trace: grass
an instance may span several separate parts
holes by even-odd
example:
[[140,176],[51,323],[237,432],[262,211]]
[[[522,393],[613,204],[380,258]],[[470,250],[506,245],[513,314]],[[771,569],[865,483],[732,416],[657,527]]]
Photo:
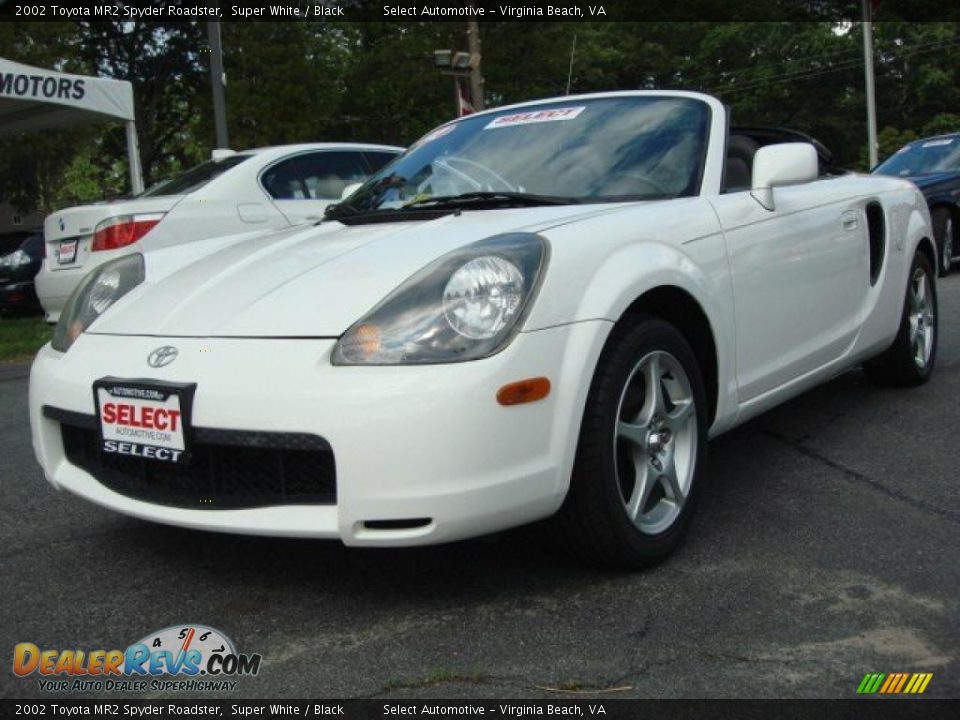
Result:
[[30,360],[43,345],[50,340],[53,330],[53,326],[47,324],[40,318],[0,318],[0,362],[14,362]]
[[475,670],[468,674],[463,674],[437,667],[421,678],[403,678],[393,677],[388,680],[384,688],[386,690],[411,689],[429,687],[446,683],[482,683],[486,677],[479,670]]
[[560,682],[553,686],[538,685],[534,685],[535,689],[551,692],[577,694],[592,695],[623,692],[634,689],[629,685],[625,685],[613,686],[602,682],[598,683],[590,683],[575,679],[572,679]]

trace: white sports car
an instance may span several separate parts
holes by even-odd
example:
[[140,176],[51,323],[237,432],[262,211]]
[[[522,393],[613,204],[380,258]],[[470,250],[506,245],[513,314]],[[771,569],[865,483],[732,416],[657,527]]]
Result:
[[337,206],[319,226],[286,230],[266,238],[192,243],[190,256],[166,250],[121,258],[90,274],[68,302],[51,343],[35,359],[30,380],[30,412],[35,453],[51,483],[99,504],[144,519],[205,530],[339,539],[349,545],[412,545],[457,540],[553,516],[553,523],[574,551],[595,562],[632,568],[657,560],[678,545],[704,485],[707,440],[858,363],[878,382],[913,385],[929,378],[936,354],[935,254],[926,202],[916,187],[900,179],[863,176],[819,178],[815,147],[806,143],[767,143],[728,132],[727,111],[718,100],[701,94],[654,91],[562,97],[479,113],[438,127]]
[[48,322],[55,322],[72,292],[86,274],[116,257],[223,235],[280,228],[321,219],[327,206],[341,199],[343,188],[369,177],[403,151],[399,147],[334,143],[316,143],[267,147],[237,152],[215,151],[215,157],[132,198],[69,208],[50,214],[43,223],[47,257],[34,282]]

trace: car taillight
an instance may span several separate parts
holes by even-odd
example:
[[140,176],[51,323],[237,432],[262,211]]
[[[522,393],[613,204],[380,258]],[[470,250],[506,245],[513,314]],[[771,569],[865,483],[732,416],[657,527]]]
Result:
[[118,216],[103,221],[96,226],[90,251],[114,250],[131,244],[142,238],[163,219],[164,213],[145,214]]

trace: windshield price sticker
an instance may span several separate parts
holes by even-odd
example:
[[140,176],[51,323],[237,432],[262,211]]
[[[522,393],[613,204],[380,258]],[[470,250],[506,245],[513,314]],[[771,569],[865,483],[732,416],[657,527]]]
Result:
[[102,450],[107,453],[128,455],[170,462],[179,462],[185,451],[184,426],[186,421],[183,415],[180,394],[165,390],[109,385],[96,388],[102,439]]
[[418,147],[432,141],[440,138],[450,133],[456,128],[456,124],[447,124],[429,133],[416,142],[413,147]]
[[511,126],[571,120],[576,118],[587,106],[570,107],[515,113],[498,117],[493,120],[484,127],[485,130]]

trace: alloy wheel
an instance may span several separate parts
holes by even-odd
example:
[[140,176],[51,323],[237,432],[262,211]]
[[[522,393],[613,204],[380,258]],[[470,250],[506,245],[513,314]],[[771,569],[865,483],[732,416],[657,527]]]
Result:
[[909,338],[915,364],[921,369],[925,368],[930,361],[933,351],[935,328],[935,318],[932,299],[932,292],[929,275],[921,268],[917,268],[912,277],[910,287],[910,308],[909,319],[910,331]]
[[618,486],[627,515],[640,531],[649,535],[655,535],[666,530],[676,521],[690,492],[695,469],[699,441],[696,408],[690,380],[679,361],[671,353],[656,351],[645,355],[635,366],[629,375],[619,401],[613,447]]
[[953,261],[954,252],[953,231],[953,219],[949,215],[945,221],[943,237],[942,263],[945,271],[949,271]]

